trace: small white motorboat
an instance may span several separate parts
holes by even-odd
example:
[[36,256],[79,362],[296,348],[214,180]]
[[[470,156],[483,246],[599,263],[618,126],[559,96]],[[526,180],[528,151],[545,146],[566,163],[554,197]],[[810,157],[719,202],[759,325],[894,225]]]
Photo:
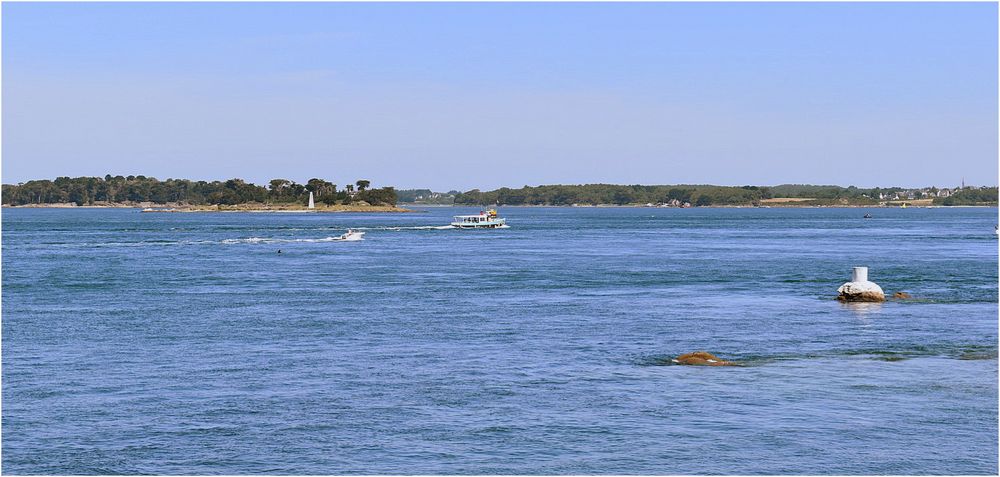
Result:
[[365,232],[352,230],[353,229],[348,229],[348,231],[340,236],[336,238],[336,240],[345,241],[358,241],[363,240],[363,235],[364,237]]

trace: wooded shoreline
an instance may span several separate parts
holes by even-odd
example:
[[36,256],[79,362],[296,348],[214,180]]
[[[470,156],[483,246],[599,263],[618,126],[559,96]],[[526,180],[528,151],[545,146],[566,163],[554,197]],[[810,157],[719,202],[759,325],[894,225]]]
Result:
[[[475,205],[479,204],[524,205],[595,206],[602,204],[612,204],[620,206],[696,207],[700,206],[761,207],[844,206],[872,207],[901,205],[905,202],[908,206],[923,205],[996,205],[998,201],[998,187],[976,187],[963,185],[954,189],[930,187],[921,189],[887,188],[869,188],[789,184],[774,186],[660,185],[585,184],[581,185],[558,185],[526,186],[519,189],[502,188],[490,191],[474,190],[454,195],[454,204]],[[407,198],[410,194],[405,189],[399,193]]]
[[53,180],[36,180],[2,187],[2,205],[8,206],[53,207],[107,207],[171,208],[180,211],[289,211],[307,210],[305,205],[313,198],[318,211],[398,211],[396,205],[401,199],[415,205],[520,206],[719,207],[860,207],[997,205],[998,187],[959,186],[952,189],[931,187],[916,189],[793,184],[770,186],[722,186],[703,184],[645,185],[592,184],[527,186],[517,189],[503,187],[495,190],[438,193],[425,189],[397,190],[393,187],[372,188],[369,180],[360,180],[340,187],[323,179],[313,178],[303,184],[284,179],[273,179],[263,186],[236,179],[209,182],[180,179],[161,180],[144,176],[108,176],[102,177],[60,177]]
[[393,187],[372,188],[371,181],[363,179],[340,187],[323,179],[313,178],[303,185],[286,179],[271,179],[265,187],[236,178],[223,181],[194,181],[186,179],[169,179],[161,181],[153,177],[141,176],[113,176],[109,174],[104,177],[59,177],[54,180],[34,180],[17,184],[3,184],[2,189],[2,204],[16,206],[54,204],[65,207],[68,202],[79,206],[118,207],[134,204],[144,207],[154,204],[173,204],[189,208],[207,206],[244,206],[251,209],[265,209],[283,207],[290,209],[300,206],[304,208],[312,195],[317,205],[334,206],[395,206],[398,198]]

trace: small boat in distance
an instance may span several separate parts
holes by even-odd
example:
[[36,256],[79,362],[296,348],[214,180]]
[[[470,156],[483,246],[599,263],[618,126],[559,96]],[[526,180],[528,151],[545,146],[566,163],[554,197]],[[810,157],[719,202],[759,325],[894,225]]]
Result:
[[349,228],[348,231],[340,236],[336,238],[336,240],[345,241],[358,241],[363,240],[363,235],[364,237],[365,232],[359,231],[355,231]]
[[499,218],[495,209],[481,211],[479,215],[464,215],[454,216],[455,221],[451,222],[451,226],[458,228],[496,228],[507,227],[505,223],[505,218]]

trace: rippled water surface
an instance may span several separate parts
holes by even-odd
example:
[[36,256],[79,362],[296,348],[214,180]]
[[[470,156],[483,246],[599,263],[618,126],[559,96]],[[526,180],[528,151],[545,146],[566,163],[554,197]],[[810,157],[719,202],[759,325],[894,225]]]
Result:
[[[6,474],[73,474],[618,473],[997,474],[997,212],[996,208],[876,209],[867,221],[863,209],[724,209],[506,208],[510,229],[482,231],[435,229],[466,209],[433,208],[414,214],[145,214],[132,210],[3,210],[2,231],[2,465]],[[888,292],[907,291],[913,300],[850,307],[832,299],[856,265],[870,266],[870,277]],[[746,366],[709,368],[669,365],[671,356],[703,349]],[[366,230],[364,242],[331,241],[349,226]]]

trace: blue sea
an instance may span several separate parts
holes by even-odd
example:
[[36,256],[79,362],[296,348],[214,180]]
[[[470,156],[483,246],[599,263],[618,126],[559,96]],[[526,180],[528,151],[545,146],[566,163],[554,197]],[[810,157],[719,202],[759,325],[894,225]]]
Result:
[[[998,249],[996,208],[801,209],[509,208],[500,209],[511,228],[492,230],[438,229],[469,208],[429,208],[407,214],[140,213],[132,209],[4,209],[2,213],[2,471],[6,474],[993,474],[998,473]],[[856,266],[869,266],[869,277],[887,292],[905,291],[914,298],[877,304],[844,305],[833,298]],[[699,349],[744,364],[738,367],[672,366],[670,358]],[[366,231],[363,242],[332,241],[349,227]]]

